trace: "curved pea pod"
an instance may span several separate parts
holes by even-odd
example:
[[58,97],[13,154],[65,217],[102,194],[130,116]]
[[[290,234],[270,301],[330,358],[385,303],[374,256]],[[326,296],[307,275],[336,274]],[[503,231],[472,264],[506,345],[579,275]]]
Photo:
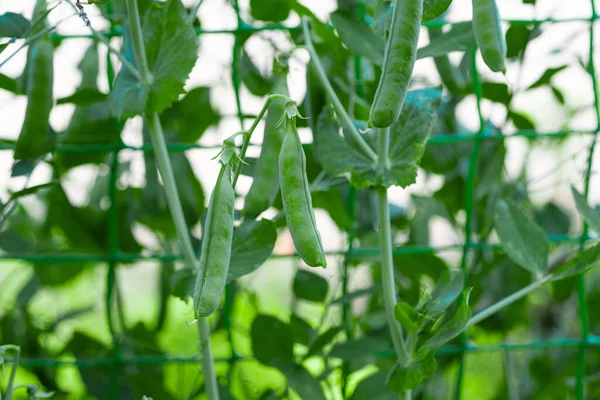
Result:
[[24,122],[16,144],[14,155],[14,160],[28,159],[32,160],[47,152],[46,139],[50,129],[49,118],[53,105],[53,47],[49,40],[40,40],[33,44],[29,56],[27,74],[27,83],[26,92],[28,100]]
[[397,0],[394,6],[389,36],[384,55],[381,78],[370,110],[369,127],[385,128],[390,126],[398,119],[406,97],[416,59],[418,42],[423,9],[423,0]]
[[326,267],[326,261],[320,235],[317,229],[306,172],[306,159],[295,124],[295,119],[285,121],[286,131],[279,158],[279,173],[282,201],[288,227],[296,249],[301,258],[310,266],[315,267],[319,266]]
[[218,307],[226,284],[230,261],[234,226],[234,208],[235,194],[232,184],[230,166],[223,165],[219,174],[216,185],[211,195],[204,230],[200,260],[200,266],[196,281],[193,299],[196,318],[205,317],[213,313]]
[[473,29],[477,45],[480,49],[483,59],[490,69],[495,72],[505,72],[506,69],[505,62],[507,47],[505,37],[502,30],[499,14],[495,0],[472,0],[473,12]]
[[[275,99],[270,103],[266,117],[263,143],[261,148],[261,152],[254,169],[252,186],[245,198],[244,210],[244,214],[251,216],[257,216],[271,206],[279,191],[279,178],[278,159],[285,133],[285,127],[283,123],[279,123],[285,110],[285,99]],[[277,72],[273,93],[289,96],[287,84],[287,69]]]

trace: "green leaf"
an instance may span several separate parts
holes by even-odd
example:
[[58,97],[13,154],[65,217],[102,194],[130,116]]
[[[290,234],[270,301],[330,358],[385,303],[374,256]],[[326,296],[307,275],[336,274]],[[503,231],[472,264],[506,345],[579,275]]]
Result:
[[366,336],[359,339],[351,340],[334,344],[328,354],[328,358],[339,358],[345,361],[349,362],[349,367],[351,371],[356,371],[366,366],[376,364],[378,361],[377,352],[389,350],[390,346],[389,337],[385,336]]
[[274,366],[283,373],[287,379],[288,385],[298,394],[300,399],[321,400],[327,400],[317,379],[314,377],[301,365],[290,362],[276,362]]
[[437,57],[444,56],[452,52],[461,52],[471,48],[475,41],[471,22],[461,22],[463,23],[454,24],[449,31],[432,40],[428,45],[418,49],[417,55],[417,59],[420,59],[430,57]]
[[450,6],[453,0],[423,0],[423,9],[422,22],[426,22],[434,19],[442,15]]
[[437,363],[435,359],[435,351],[430,351],[423,356],[419,358],[407,366],[396,365],[389,374],[386,385],[397,393],[404,393],[407,391],[417,388],[420,383],[432,377],[435,373],[437,369]]
[[352,400],[362,400],[366,399],[373,400],[398,400],[398,394],[392,391],[386,384],[388,378],[386,372],[378,372],[363,380],[359,383],[349,399]]
[[339,326],[330,328],[326,331],[317,337],[317,339],[313,342],[305,356],[307,358],[315,355],[322,351],[325,346],[332,342],[339,332],[341,332],[342,328],[343,327]]
[[473,288],[467,288],[462,293],[461,301],[452,317],[446,320],[448,313],[447,312],[438,319],[434,325],[434,330],[432,334],[418,350],[420,354],[428,353],[435,350],[452,339],[460,334],[464,330],[466,325],[471,317],[472,311],[468,304],[470,293]]
[[297,343],[307,346],[309,342],[311,342],[316,335],[315,331],[310,324],[295,314],[292,314],[290,318],[290,326],[293,333],[294,341]]
[[20,91],[18,85],[17,80],[9,77],[6,75],[0,73],[0,88],[15,94],[20,94]]
[[253,18],[255,19],[264,21],[281,22],[287,19],[291,11],[293,0],[250,0],[250,11]]
[[552,281],[556,281],[568,278],[572,276],[584,273],[600,264],[600,242],[594,246],[585,250],[569,261],[552,273]]
[[458,297],[464,289],[464,273],[460,270],[449,270],[442,273],[431,294],[431,296],[427,310],[428,313],[439,314],[448,308]]
[[516,128],[520,130],[535,130],[536,128],[535,124],[529,116],[523,113],[513,111],[509,111],[508,118],[511,119]]
[[240,57],[237,65],[239,77],[249,91],[256,96],[266,96],[271,90],[273,83],[269,77],[265,77],[257,67],[244,49],[242,47]]
[[94,88],[87,87],[83,87],[71,95],[63,98],[57,99],[56,105],[67,104],[72,104],[80,106],[85,106],[89,105],[106,100],[107,95]]
[[381,37],[376,35],[366,22],[359,19],[351,12],[341,9],[339,9],[330,15],[331,22],[339,33],[344,44],[355,54],[365,57],[376,64],[380,66],[383,62],[385,47],[385,42]]
[[295,276],[293,284],[293,291],[296,297],[309,301],[322,302],[326,299],[329,289],[328,281],[319,275],[305,270],[298,270]]
[[7,13],[0,15],[0,37],[6,37],[23,38],[26,32],[30,29],[31,25],[30,21],[26,18],[19,14],[11,12],[7,12]]
[[546,270],[548,261],[549,247],[546,236],[541,228],[527,215],[523,209],[510,201],[501,201],[497,204],[494,219],[496,230],[507,254],[515,263],[537,275],[543,274]]
[[394,308],[394,312],[396,319],[405,330],[413,334],[417,332],[420,326],[422,318],[417,310],[407,303],[402,301],[399,301]]
[[528,43],[531,38],[533,31],[530,27],[521,24],[515,25],[511,24],[506,33],[506,41],[507,45],[506,58],[513,58],[520,57],[523,53]]
[[535,210],[535,222],[540,225],[548,237],[549,236],[568,235],[571,225],[571,221],[569,215],[561,207],[554,203],[546,203],[541,210]]
[[[349,172],[351,184],[359,188],[364,188],[375,185],[383,185],[387,187],[395,185],[406,187],[415,182],[417,173],[417,168],[425,149],[425,145],[433,127],[437,115],[436,111],[441,97],[441,91],[437,88],[429,88],[409,92],[399,120],[391,126],[390,140],[389,167],[382,173],[378,171],[374,163],[363,154],[352,141],[351,137],[343,137],[339,135],[339,123],[334,119],[331,108],[326,108],[319,117],[315,139],[316,154],[325,171],[332,176],[338,176]],[[364,137],[373,147],[376,140],[376,132],[372,131]]]
[[24,236],[19,233],[14,231],[10,228],[0,231],[0,249],[6,252],[11,253],[16,253],[23,254],[32,252],[35,248],[30,238]]
[[334,188],[327,190],[321,190],[319,188],[315,191],[311,191],[313,206],[313,208],[321,208],[325,210],[340,229],[344,231],[349,231],[352,227],[352,223],[343,200],[340,189]]
[[259,221],[252,220],[246,222],[235,228],[233,236],[231,260],[228,275],[228,283],[237,279],[254,271],[264,263],[272,254],[277,237],[277,231],[273,222],[267,219],[262,219]]
[[53,181],[48,183],[32,186],[13,193],[11,194],[10,198],[14,200],[15,199],[27,196],[33,194],[37,193],[38,191],[52,187],[52,186],[57,184],[60,181]]
[[377,284],[369,288],[357,290],[335,299],[330,304],[345,304],[350,303],[357,298],[371,295],[375,293],[381,292],[382,288],[381,284]]
[[482,90],[482,95],[483,97],[492,101],[506,105],[508,105],[512,98],[512,94],[508,85],[504,83],[494,82],[483,82],[481,86]]
[[263,364],[272,366],[276,363],[288,363],[292,361],[293,357],[293,334],[289,325],[274,317],[266,315],[259,315],[254,320],[252,324],[251,333],[252,351],[256,359]]
[[534,89],[545,85],[549,84],[551,80],[554,76],[568,67],[568,65],[563,65],[563,66],[551,68],[548,68],[539,79],[527,88],[526,90]]
[[[185,82],[196,61],[197,55],[197,40],[194,29],[188,20],[187,12],[180,0],[170,0],[165,3],[154,3],[148,10],[144,17],[143,30],[143,36],[149,69],[153,79],[151,83],[147,86],[141,82],[126,68],[122,67],[116,79],[114,87],[109,96],[110,107],[115,116],[125,119],[149,111],[161,112],[170,106],[178,97],[182,93]],[[135,65],[130,30],[126,29],[124,33],[125,39],[125,58]]]
[[600,214],[589,206],[585,197],[581,194],[573,187],[571,189],[572,193],[577,209],[586,222],[590,227],[592,229],[598,233],[600,233]]

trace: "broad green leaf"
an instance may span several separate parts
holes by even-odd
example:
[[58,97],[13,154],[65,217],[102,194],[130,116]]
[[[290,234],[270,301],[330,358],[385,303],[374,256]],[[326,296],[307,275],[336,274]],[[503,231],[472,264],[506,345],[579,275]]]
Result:
[[446,55],[452,52],[460,51],[461,52],[470,48],[475,42],[471,21],[462,23],[454,24],[450,30],[431,41],[428,45],[418,49],[417,58],[420,59],[430,57],[438,57]]
[[531,118],[527,115],[523,113],[513,111],[509,111],[507,118],[511,120],[517,129],[522,130],[535,130],[536,128],[535,124]]
[[[358,188],[364,188],[376,185],[383,185],[387,187],[395,185],[406,187],[415,182],[419,162],[424,152],[426,142],[434,125],[437,109],[441,96],[441,91],[437,88],[429,88],[409,92],[399,120],[391,126],[389,153],[389,167],[381,174],[372,161],[365,156],[355,145],[350,137],[342,137],[339,133],[339,124],[333,117],[331,109],[326,108],[319,117],[315,139],[316,154],[324,169],[330,176],[338,176],[349,172],[351,183]],[[377,131],[373,130],[363,137],[374,148]]]
[[472,311],[468,304],[470,293],[473,288],[468,288],[463,291],[460,303],[456,311],[451,318],[446,320],[446,315],[442,315],[434,325],[434,331],[433,333],[418,350],[419,354],[428,353],[437,349],[461,333],[464,329],[472,314]]
[[432,377],[435,373],[437,369],[437,363],[435,359],[435,351],[428,351],[423,357],[420,357],[407,366],[405,367],[398,365],[395,366],[390,373],[387,380],[386,385],[397,393],[404,393],[407,391],[412,390],[419,386],[420,383]]
[[359,19],[352,13],[341,9],[330,14],[330,18],[335,28],[339,33],[343,42],[352,52],[361,56],[365,57],[376,64],[380,66],[383,62],[385,47],[385,42],[381,37],[376,35],[366,22]]
[[571,277],[572,276],[587,272],[589,270],[597,266],[600,262],[600,243],[578,254],[572,259],[552,273],[552,281],[556,281]]
[[71,95],[63,98],[57,99],[56,103],[57,105],[66,104],[73,104],[77,106],[87,106],[99,102],[106,100],[107,95],[101,92],[95,88],[87,87],[83,87]]
[[32,252],[35,248],[31,240],[32,238],[27,237],[23,236],[18,232],[13,231],[10,227],[0,232],[0,249],[6,252],[11,253],[16,253],[23,254]]
[[325,396],[317,378],[314,377],[301,365],[290,362],[277,361],[274,366],[282,372],[287,379],[288,386],[294,390],[298,394],[300,399],[322,400],[326,400]]
[[453,0],[423,0],[423,9],[422,22],[426,22],[434,19],[438,17],[444,13],[450,6]]
[[228,283],[233,281],[256,270],[259,267],[271,256],[277,237],[277,231],[273,222],[267,219],[262,219],[258,221],[253,220],[245,222],[234,229],[231,259],[228,275]]
[[[116,117],[126,119],[148,111],[161,112],[170,106],[178,97],[182,93],[185,82],[196,61],[197,55],[197,40],[194,29],[188,20],[187,12],[180,0],[170,0],[164,3],[154,3],[144,16],[143,31],[143,36],[149,68],[153,79],[148,86],[138,80],[127,68],[123,67],[118,74],[112,91],[109,96],[110,108]],[[125,29],[125,56],[132,64],[136,65],[133,54],[130,30]]]
[[297,343],[307,346],[309,342],[311,342],[317,334],[310,324],[295,314],[292,314],[290,318],[290,326],[293,333],[294,341]]
[[242,47],[240,56],[237,65],[239,77],[249,91],[256,96],[266,96],[271,90],[273,83],[269,77],[265,77],[256,66],[246,51]]
[[572,193],[577,209],[586,222],[592,229],[598,233],[600,233],[600,214],[589,206],[585,197],[581,194],[573,187],[571,189]]
[[460,270],[448,270],[441,275],[432,292],[427,311],[429,313],[437,314],[442,312],[452,304],[458,297],[464,288],[464,273]]
[[541,210],[535,210],[535,222],[540,225],[545,232],[547,236],[567,235],[570,232],[571,222],[569,215],[561,207],[554,203],[546,203]]
[[510,89],[507,84],[498,82],[484,82],[481,84],[482,94],[483,98],[489,99],[489,100],[506,105],[508,105],[512,98],[512,93]]
[[0,73],[0,88],[15,94],[20,94],[20,90],[19,89],[17,80]]
[[417,310],[406,302],[400,301],[395,305],[394,312],[397,321],[399,322],[403,329],[411,333],[416,333],[420,326],[422,318]]
[[378,360],[377,352],[385,351],[390,349],[391,344],[388,336],[366,336],[361,338],[338,343],[334,344],[328,354],[328,358],[339,358],[349,363],[349,370],[356,371],[366,366],[376,364]]
[[326,299],[329,289],[329,285],[326,279],[314,273],[304,270],[298,270],[295,276],[293,284],[293,291],[296,297],[306,300],[316,302],[322,302]]
[[568,65],[563,65],[559,67],[549,68],[548,68],[539,79],[527,88],[526,90],[534,89],[545,85],[550,84],[551,79],[557,74],[559,73],[568,67]]
[[317,337],[310,347],[305,357],[306,358],[313,356],[321,352],[323,348],[332,342],[333,340],[342,329],[339,325],[338,327],[334,327],[330,328],[326,331]]
[[513,58],[520,57],[525,50],[527,45],[532,37],[533,29],[525,25],[520,24],[516,25],[511,24],[506,33],[506,41],[507,45],[506,58]]
[[19,14],[11,12],[7,12],[7,13],[0,15],[0,37],[8,37],[23,38],[26,32],[30,29],[31,25],[30,21],[26,18]]
[[352,222],[346,209],[346,206],[342,197],[340,189],[334,188],[327,190],[320,190],[320,188],[315,191],[311,191],[313,206],[315,208],[321,208],[325,210],[340,229],[344,231],[349,231],[352,227]]
[[517,264],[535,274],[540,275],[546,271],[548,262],[549,248],[546,236],[543,231],[522,208],[510,201],[500,201],[496,206],[496,211],[494,216],[494,220],[497,233],[503,245],[507,255]]
[[287,19],[291,11],[293,0],[250,0],[250,11],[253,18],[262,21],[281,22]]
[[293,358],[293,334],[289,325],[274,317],[266,315],[259,315],[253,321],[251,330],[252,352],[256,359],[263,364],[272,366],[276,363],[290,363]]
[[398,394],[391,390],[386,384],[388,378],[386,372],[378,372],[363,380],[359,383],[349,399],[352,400],[362,400],[366,399],[373,400],[398,400]]

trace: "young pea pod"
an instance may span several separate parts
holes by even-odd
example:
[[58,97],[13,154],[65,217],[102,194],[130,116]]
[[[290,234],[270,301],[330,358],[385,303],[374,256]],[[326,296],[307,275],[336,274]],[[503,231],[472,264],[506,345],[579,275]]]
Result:
[[28,100],[24,122],[16,144],[14,155],[14,160],[28,159],[33,160],[46,152],[47,148],[46,139],[50,129],[49,118],[53,105],[53,47],[50,41],[42,39],[32,45],[28,61],[26,92]]
[[[275,99],[270,104],[267,112],[263,142],[260,155],[255,165],[252,185],[245,199],[244,210],[244,214],[254,217],[258,215],[271,206],[279,191],[279,182],[278,159],[282,144],[285,132],[285,125],[279,123],[285,110],[285,100],[281,99]],[[289,96],[287,84],[287,60],[285,59],[277,63],[274,71],[275,81],[273,89],[273,94],[281,94]]]
[[216,185],[211,195],[205,223],[200,260],[200,266],[195,285],[194,298],[194,309],[196,318],[205,317],[213,313],[219,305],[227,280],[230,261],[234,226],[234,207],[235,195],[231,178],[230,164],[224,164],[221,168]]
[[298,254],[308,265],[314,267],[327,265],[324,253],[320,235],[317,229],[306,172],[306,159],[296,127],[296,116],[290,118],[285,115],[282,123],[286,125],[286,132],[279,157],[279,178],[281,190],[282,201],[288,227]]
[[473,29],[477,45],[480,49],[483,59],[490,69],[495,72],[505,72],[506,69],[505,62],[507,47],[504,35],[502,29],[499,14],[495,0],[472,0],[473,12]]
[[407,93],[416,59],[418,41],[423,10],[423,0],[396,0],[393,12],[389,36],[384,55],[381,78],[371,108],[369,122],[369,127],[385,128],[391,126],[399,117]]

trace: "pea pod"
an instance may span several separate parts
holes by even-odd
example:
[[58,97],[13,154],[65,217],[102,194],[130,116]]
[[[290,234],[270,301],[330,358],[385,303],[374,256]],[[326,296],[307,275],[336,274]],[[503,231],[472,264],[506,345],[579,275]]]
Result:
[[371,108],[369,122],[369,127],[385,128],[391,126],[399,117],[407,93],[416,59],[418,41],[423,10],[423,0],[396,0],[393,12],[389,36],[385,51],[381,78]]
[[505,72],[506,69],[505,62],[507,47],[505,38],[502,29],[499,14],[495,0],[472,0],[473,12],[473,29],[477,45],[480,49],[483,59],[490,69],[495,72]]
[[230,166],[227,164],[222,166],[214,189],[211,195],[204,230],[200,260],[200,267],[195,284],[194,299],[195,318],[205,317],[213,313],[218,307],[226,284],[230,261],[234,226],[234,207],[235,195],[232,183]]
[[[285,99],[275,99],[270,104],[267,112],[263,142],[260,155],[255,165],[252,185],[245,199],[244,210],[244,214],[251,216],[257,216],[271,206],[279,191],[279,183],[278,158],[285,132],[284,124],[279,123],[285,110]],[[289,96],[287,84],[287,65],[275,64],[277,66],[274,72],[275,78],[273,93]]]
[[286,131],[279,158],[279,178],[281,190],[282,201],[288,227],[298,254],[308,265],[314,267],[327,265],[320,236],[316,224],[306,172],[306,159],[296,127],[295,117],[284,120]]
[[27,159],[33,160],[43,154],[47,149],[46,139],[50,129],[49,118],[53,105],[53,47],[49,40],[39,40],[32,45],[28,61],[26,92],[28,100],[24,122],[16,144],[14,155],[14,160]]

